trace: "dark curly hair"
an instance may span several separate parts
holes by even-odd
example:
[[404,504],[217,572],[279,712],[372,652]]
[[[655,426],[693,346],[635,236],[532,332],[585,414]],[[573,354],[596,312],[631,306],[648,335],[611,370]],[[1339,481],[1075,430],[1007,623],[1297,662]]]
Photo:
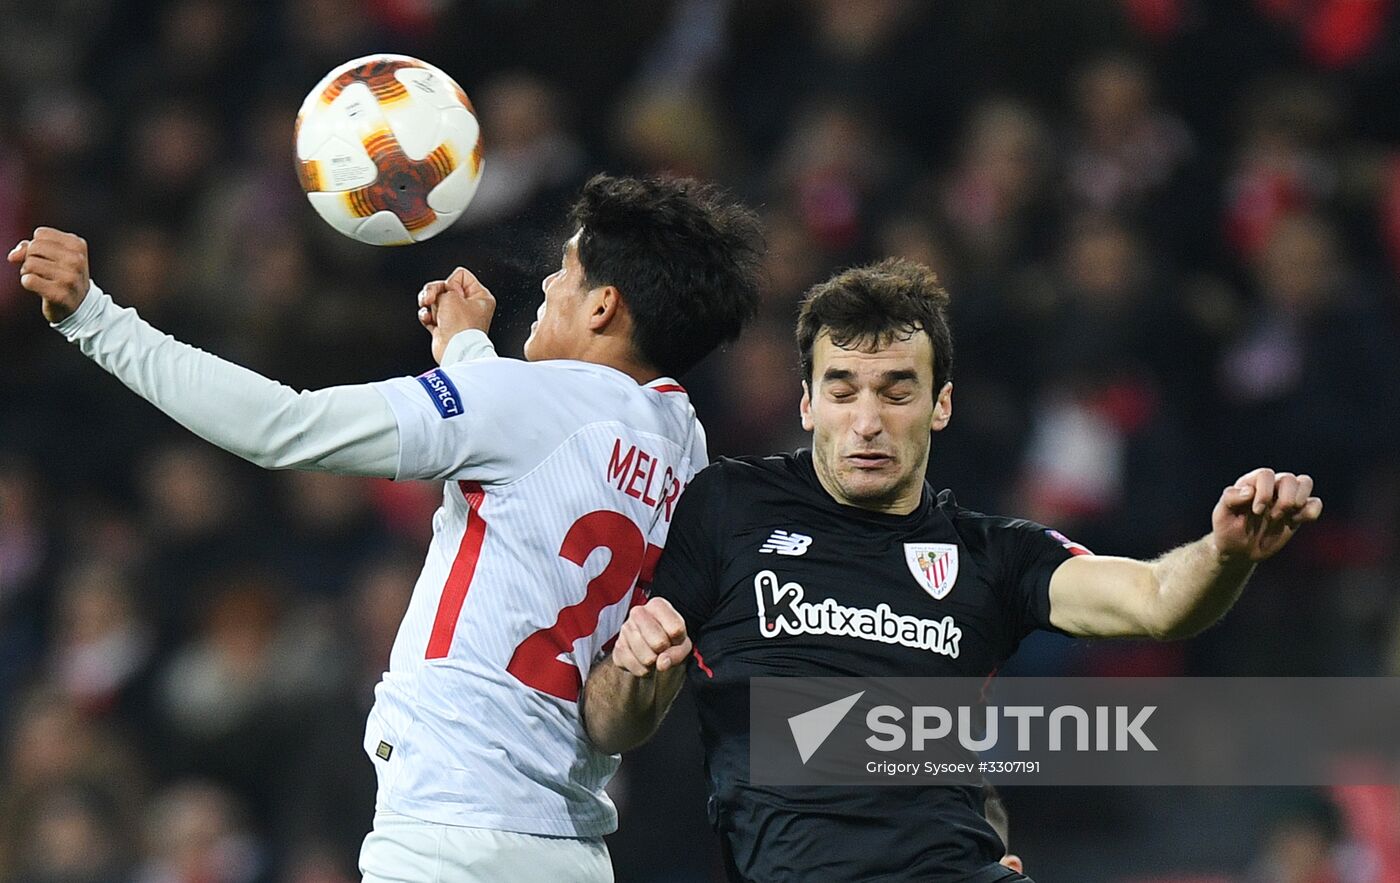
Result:
[[681,375],[721,343],[735,338],[758,311],[758,270],[763,244],[760,224],[755,214],[714,187],[691,179],[620,178],[600,174],[587,181],[570,217],[581,232],[578,244],[579,259],[589,286],[612,285],[620,291],[634,321],[633,341],[639,358],[671,377]]
[[812,380],[812,351],[816,338],[825,330],[835,344],[842,347],[857,346],[875,349],[887,347],[893,340],[923,330],[932,341],[935,397],[952,375],[953,341],[947,315],[949,296],[934,271],[924,265],[904,259],[892,258],[846,270],[810,289],[801,303],[795,332],[805,378]]

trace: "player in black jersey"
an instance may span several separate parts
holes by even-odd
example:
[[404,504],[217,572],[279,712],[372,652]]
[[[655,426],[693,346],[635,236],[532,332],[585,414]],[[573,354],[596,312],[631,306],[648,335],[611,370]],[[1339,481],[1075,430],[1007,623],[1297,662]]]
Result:
[[845,272],[814,288],[804,301],[796,328],[805,377],[800,417],[813,436],[811,453],[720,461],[700,473],[681,497],[647,603],[632,610],[610,658],[590,673],[583,708],[588,735],[604,750],[625,751],[651,736],[686,676],[696,691],[711,795],[710,818],[720,836],[732,881],[1010,881],[1027,879],[998,863],[1006,850],[985,817],[981,787],[778,787],[754,785],[749,776],[749,679],[756,676],[988,676],[1030,631],[1041,627],[1080,637],[1185,638],[1212,624],[1234,603],[1256,563],[1272,555],[1322,510],[1309,477],[1256,469],[1225,489],[1212,514],[1211,534],[1149,562],[1094,555],[1039,523],[970,512],[925,483],[931,432],[945,428],[952,414],[952,347],[944,293],[930,269],[893,260]]

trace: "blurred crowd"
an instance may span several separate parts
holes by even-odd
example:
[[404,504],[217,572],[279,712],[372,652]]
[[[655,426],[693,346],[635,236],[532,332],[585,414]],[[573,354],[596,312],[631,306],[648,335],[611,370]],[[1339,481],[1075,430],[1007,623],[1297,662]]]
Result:
[[[1260,572],[1225,623],[1184,645],[1090,644],[1037,635],[1024,644],[1009,674],[1400,675],[1400,4],[1389,0],[266,0],[0,0],[0,242],[7,248],[39,223],[75,231],[90,241],[94,279],[161,329],[301,389],[426,371],[432,358],[414,315],[419,286],[465,264],[498,296],[497,349],[516,355],[562,240],[569,197],[591,172],[687,174],[722,182],[761,211],[768,237],[763,313],[757,327],[686,377],[717,456],[801,447],[793,319],[802,292],[837,268],[891,254],[928,262],[953,292],[955,421],[935,439],[930,479],[972,509],[1034,517],[1098,551],[1147,557],[1205,533],[1219,490],[1254,465],[1311,473],[1326,515]],[[357,879],[354,857],[373,810],[373,770],[360,750],[361,725],[428,540],[437,486],[256,470],[190,437],[45,329],[34,299],[0,273],[0,879],[41,883],[328,883]],[[1008,789],[1013,844],[1038,880],[1376,883],[1400,879],[1400,801],[1395,790]],[[383,251],[342,239],[314,216],[295,183],[290,133],[302,96],[337,63],[381,50],[417,55],[449,71],[474,98],[486,138],[486,179],[462,222],[430,243]],[[628,759],[613,788],[623,819],[612,845],[620,881],[716,880],[693,717],[683,701],[655,743]]]

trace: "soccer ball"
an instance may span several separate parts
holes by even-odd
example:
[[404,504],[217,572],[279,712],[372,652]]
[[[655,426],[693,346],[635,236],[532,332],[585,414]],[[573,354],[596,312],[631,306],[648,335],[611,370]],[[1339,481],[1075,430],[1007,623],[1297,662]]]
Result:
[[355,59],[334,69],[309,92],[296,118],[295,141],[298,178],[313,207],[336,231],[372,245],[404,245],[429,239],[453,223],[470,202],[482,174],[482,144],[479,124],[467,95],[448,75],[432,65],[407,56],[382,54]]

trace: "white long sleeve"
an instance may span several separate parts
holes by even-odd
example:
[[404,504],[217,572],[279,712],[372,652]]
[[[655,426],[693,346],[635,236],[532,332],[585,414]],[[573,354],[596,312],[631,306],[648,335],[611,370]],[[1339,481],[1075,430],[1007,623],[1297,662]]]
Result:
[[[294,468],[365,476],[394,477],[399,457],[399,436],[394,415],[382,394],[370,385],[352,385],[300,392],[172,338],[143,321],[133,309],[119,307],[93,283],[76,313],[53,326],[97,364],[182,425],[213,444],[267,469]],[[484,332],[461,332],[450,341],[444,363],[495,355]]]

